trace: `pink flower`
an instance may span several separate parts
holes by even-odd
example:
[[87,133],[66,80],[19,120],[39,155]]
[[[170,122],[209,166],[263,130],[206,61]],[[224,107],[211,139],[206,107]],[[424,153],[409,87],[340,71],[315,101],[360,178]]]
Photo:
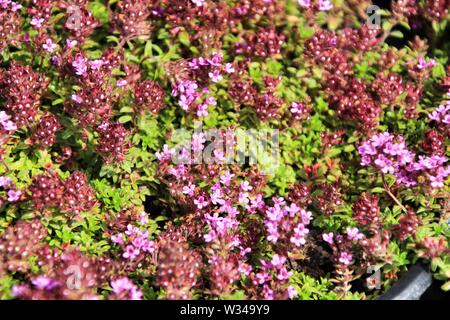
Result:
[[345,251],[340,253],[339,262],[345,265],[350,265],[352,261],[353,257],[351,253]]
[[101,68],[105,63],[106,62],[102,59],[99,59],[95,60],[89,61],[89,64],[92,70],[97,70]]
[[143,212],[140,214],[139,221],[141,225],[146,225],[149,221],[148,216],[146,212]]
[[351,240],[360,240],[364,238],[364,235],[361,233],[360,233],[358,229],[354,227],[353,228],[349,227],[347,227],[346,231],[348,239]]
[[225,63],[225,72],[229,74],[234,73],[235,71],[235,69],[231,63],[227,63],[226,65]]
[[208,109],[208,105],[203,103],[199,105],[198,104],[197,111],[197,116],[201,117],[205,117],[209,114],[207,110]]
[[113,235],[111,237],[111,241],[114,243],[121,245],[123,245],[124,241],[123,243],[123,238],[122,233],[117,233],[119,234]]
[[326,233],[322,235],[323,240],[329,244],[332,245],[334,242],[333,238],[334,236],[333,232],[331,232],[327,234]]
[[11,190],[13,189],[9,190],[7,194],[8,196],[7,200],[10,202],[17,202],[22,194],[23,193],[19,190]]
[[228,186],[230,185],[231,179],[236,175],[229,173],[231,172],[227,171],[222,175],[220,177],[220,181],[223,185]]
[[12,179],[10,177],[6,177],[0,176],[0,187],[4,187],[2,188],[7,189],[11,186],[12,182]]
[[127,259],[133,260],[133,259],[139,255],[140,251],[132,245],[128,245],[125,250],[126,250],[123,254],[122,256]]
[[298,293],[296,289],[292,286],[289,286],[287,290],[288,292],[289,299],[291,299],[291,300],[298,295]]
[[423,56],[419,56],[417,67],[417,68],[421,70],[431,68],[435,65],[436,61],[435,59],[430,59],[427,63]]
[[243,181],[245,182],[241,182],[240,187],[242,191],[249,191],[253,189],[253,188],[249,183],[248,181]]
[[221,74],[220,76],[220,71],[216,69],[216,70],[212,71],[214,72],[209,72],[208,74],[210,79],[214,82],[218,82],[222,80],[223,78]]
[[192,196],[194,194],[195,186],[195,185],[190,182],[189,183],[187,186],[183,186],[182,192],[187,195]]
[[171,148],[166,144],[164,144],[162,152],[156,152],[155,154],[156,158],[160,161],[170,160],[175,152],[175,150]]
[[32,280],[32,283],[36,288],[44,290],[50,290],[54,288],[57,284],[52,278],[44,276],[39,276]]
[[54,42],[50,39],[46,39],[45,45],[44,43],[42,46],[46,51],[50,53],[54,51],[56,49],[57,45],[53,43]]
[[281,281],[289,279],[292,275],[294,273],[291,271],[287,271],[287,269],[283,267],[279,272],[277,275],[277,279]]
[[113,293],[120,297],[124,296],[123,295],[130,300],[141,300],[142,298],[142,293],[138,288],[138,287],[131,282],[128,278],[124,277],[111,281],[111,287],[113,291]]
[[333,8],[333,4],[328,0],[319,0],[319,10],[323,11],[327,11]]
[[309,8],[311,5],[311,0],[298,0],[298,4],[302,7],[305,8]]
[[128,81],[127,83],[127,80],[119,80],[116,82],[116,86],[119,87],[123,87],[123,86],[127,85]]
[[201,196],[196,199],[194,199],[194,204],[196,204],[197,208],[200,209],[201,209],[207,206],[208,205],[208,201],[202,196]]
[[18,3],[13,1],[12,3],[11,1],[11,8],[13,12],[17,12],[16,11],[21,9],[22,7],[22,5]]
[[86,60],[83,55],[79,54],[78,53],[75,59],[72,63],[72,66],[74,67],[76,75],[84,76],[86,75],[87,69]]
[[203,6],[205,2],[205,0],[190,0],[198,7]]
[[78,44],[77,40],[74,40],[66,39],[66,48],[69,49],[74,47]]
[[82,99],[79,95],[75,94],[72,94],[71,96],[71,100],[77,103],[82,103]]
[[0,6],[5,9],[6,9],[9,4],[10,4],[10,0],[0,0]]
[[42,26],[42,22],[43,24],[44,20],[43,18],[33,17],[30,23],[32,25],[36,28],[41,28]]
[[278,255],[279,254],[275,254],[272,258],[271,263],[275,268],[280,269],[286,261],[286,258]]

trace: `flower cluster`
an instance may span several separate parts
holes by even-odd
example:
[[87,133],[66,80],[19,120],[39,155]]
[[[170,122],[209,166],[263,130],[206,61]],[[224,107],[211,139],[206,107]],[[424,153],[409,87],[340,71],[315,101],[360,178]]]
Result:
[[21,24],[22,22],[22,18],[20,12],[22,5],[17,2],[13,1],[2,1],[0,5],[1,9],[0,14],[0,53],[6,47],[17,42]]
[[164,91],[160,85],[151,80],[145,80],[136,84],[134,89],[135,101],[135,106],[142,111],[147,110],[155,114],[164,107],[164,99],[165,95]]
[[328,0],[320,0],[316,1],[312,0],[298,0],[298,3],[301,8],[315,10],[324,11],[328,11],[332,9],[333,8],[333,4]]
[[48,114],[40,119],[38,126],[35,129],[31,138],[32,143],[43,148],[51,147],[55,142],[56,136],[56,132],[60,131],[62,128],[57,118],[52,114]]
[[253,272],[250,276],[251,280],[257,291],[256,296],[262,299],[268,300],[279,299],[293,299],[298,293],[293,287],[288,285],[289,279],[293,273],[287,269],[287,258],[276,254],[268,261],[260,259],[261,267],[258,272]]
[[386,132],[375,135],[359,147],[358,150],[362,158],[361,164],[364,166],[373,166],[385,174],[394,174],[397,178],[397,182],[405,184],[408,187],[420,184],[425,184],[423,180],[428,183],[431,188],[441,188],[446,177],[450,175],[450,167],[444,168],[444,164],[449,160],[445,157],[436,155],[430,156],[419,156],[419,160],[415,161],[415,154],[408,150],[402,137],[396,137]]
[[167,298],[172,300],[177,299],[187,299],[192,298],[193,290],[199,283],[199,278],[202,265],[202,261],[201,257],[197,251],[190,249],[188,243],[185,242],[162,238],[159,244],[158,258],[156,280],[158,285],[165,289]]
[[366,227],[375,233],[377,231],[381,223],[381,218],[379,204],[379,198],[375,196],[372,196],[364,192],[359,198],[357,202],[353,206],[354,218],[360,226]]
[[[16,202],[20,200],[21,199],[22,191],[16,188],[10,177],[0,176],[0,188],[2,188],[5,192],[6,190],[6,201],[11,202]],[[5,203],[4,199],[0,198],[0,207]]]
[[442,104],[432,112],[429,115],[429,119],[435,122],[439,130],[440,131],[446,135],[450,135],[450,101],[448,101],[444,104]]
[[111,281],[112,294],[107,297],[111,300],[141,300],[143,294],[138,288],[130,279],[126,277],[122,277]]
[[261,28],[255,31],[255,33],[248,33],[244,34],[243,38],[243,42],[236,44],[236,53],[245,55],[251,57],[262,58],[266,58],[281,53],[281,48],[284,42],[285,38],[284,34],[278,34],[275,29],[276,28]]
[[415,235],[416,230],[421,223],[421,221],[414,211],[410,209],[410,210],[399,219],[399,223],[395,226],[394,227],[394,231],[399,239],[401,241],[405,241],[409,236],[414,235]]
[[149,239],[149,232],[143,228],[148,222],[148,218],[146,212],[141,212],[139,219],[139,226],[137,225],[128,224],[125,230],[121,232],[112,234],[110,238],[112,242],[120,246],[123,252],[122,257],[127,260],[134,262],[136,264],[142,264],[142,261],[146,259],[146,255],[154,253],[156,248],[155,242]]
[[424,151],[429,155],[433,155],[442,156],[444,153],[443,147],[444,148],[445,137],[437,131],[432,129],[428,129],[425,133],[425,135],[421,146]]
[[113,16],[113,22],[114,28],[120,32],[121,36],[126,39],[129,38],[144,35],[149,35],[151,30],[150,18],[152,7],[155,1],[153,0],[141,0],[137,1],[121,0],[118,4]]
[[102,157],[106,163],[117,162],[123,161],[130,147],[130,143],[128,140],[130,133],[121,123],[117,123],[103,122],[96,129],[99,135],[98,143],[96,149],[96,150]]
[[103,257],[97,258],[89,257],[76,250],[68,248],[61,253],[56,255],[49,260],[51,264],[44,264],[41,266],[46,272],[46,273],[33,276],[29,279],[29,283],[17,285],[13,287],[12,292],[15,297],[27,300],[95,300],[100,299],[96,291],[97,288],[106,282],[109,277],[112,270],[112,261],[108,258]]
[[304,120],[308,120],[310,118],[311,106],[305,103],[292,102],[290,106],[290,111],[296,121]]
[[77,216],[82,212],[89,211],[96,203],[95,193],[88,183],[87,176],[81,172],[74,172],[64,183],[55,171],[35,176],[32,184],[29,188],[30,196],[35,209],[40,210],[53,207],[60,208],[62,212],[70,213]]
[[16,63],[12,63],[8,69],[0,69],[0,96],[5,100],[4,107],[11,115],[14,122],[20,127],[26,124],[32,123],[37,115],[41,97],[46,90],[49,80],[39,73],[33,71],[31,67]]
[[266,208],[264,222],[266,229],[268,241],[276,245],[276,250],[285,254],[292,251],[296,247],[300,247],[306,243],[306,237],[309,232],[307,227],[312,219],[312,214],[298,207],[294,204],[287,205],[283,198],[273,198],[274,205]]
[[194,58],[187,63],[188,74],[184,77],[183,77],[176,73],[174,75],[176,79],[172,89],[172,96],[177,97],[179,106],[184,110],[190,112],[195,112],[198,117],[203,117],[208,115],[208,107],[218,104],[208,88],[209,83],[216,83],[222,80],[224,72],[233,74],[234,70],[231,64],[227,64],[223,65],[223,54],[215,52],[213,52],[209,58],[200,57],[198,58]]
[[317,190],[316,194],[313,198],[313,204],[325,215],[329,215],[333,214],[336,210],[343,202],[341,193],[339,189],[339,183],[321,183],[317,185],[316,190]]
[[7,272],[29,272],[30,266],[28,262],[30,257],[37,254],[40,248],[39,244],[47,235],[47,229],[37,220],[32,221],[19,221],[16,225],[8,227],[0,239],[0,276],[4,276]]

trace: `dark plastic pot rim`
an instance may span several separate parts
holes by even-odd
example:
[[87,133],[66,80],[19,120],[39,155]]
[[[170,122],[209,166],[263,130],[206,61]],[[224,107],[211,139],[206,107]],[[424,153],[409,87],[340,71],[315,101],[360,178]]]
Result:
[[431,286],[432,282],[432,274],[428,270],[427,266],[420,264],[416,264],[411,267],[390,289],[378,298],[380,300],[419,300],[426,290]]

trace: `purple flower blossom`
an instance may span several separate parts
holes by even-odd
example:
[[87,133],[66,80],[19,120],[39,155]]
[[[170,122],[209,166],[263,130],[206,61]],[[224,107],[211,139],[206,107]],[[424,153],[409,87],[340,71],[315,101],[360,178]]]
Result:
[[16,2],[12,1],[11,4],[11,9],[14,13],[15,12],[21,9],[22,7],[22,5]]
[[30,23],[33,26],[37,29],[42,27],[42,22],[43,24],[44,20],[45,19],[37,17],[33,17]]
[[76,74],[80,76],[85,76],[87,71],[86,59],[85,59],[83,55],[79,54],[77,54],[75,59],[72,63],[73,68],[74,66],[75,72]]
[[3,189],[8,189],[12,184],[12,179],[9,177],[0,176],[0,187],[5,188]]
[[105,63],[106,62],[102,59],[99,59],[95,60],[89,61],[89,66],[90,66],[92,70],[97,70],[101,68]]
[[9,0],[0,0],[0,7],[4,8],[5,9],[6,9],[8,5],[9,5],[11,1]]
[[7,194],[8,196],[7,200],[10,202],[15,202],[19,200],[22,193],[20,190],[16,190],[10,189]]
[[364,238],[364,236],[363,234],[359,232],[358,228],[352,227],[354,228],[348,227],[347,227],[346,231],[348,239],[351,240],[360,240]]
[[201,117],[205,117],[209,114],[207,110],[208,109],[208,105],[204,103],[203,104],[199,104],[197,108],[197,116]]
[[222,75],[221,75],[219,70],[215,69],[217,70],[212,71],[214,72],[209,72],[208,75],[211,80],[211,81],[216,82],[218,82],[222,80],[223,79]]
[[128,259],[132,260],[136,258],[140,253],[140,250],[136,248],[132,245],[128,245],[127,247],[126,245],[125,251],[122,256],[126,259]]
[[417,67],[418,69],[422,70],[426,69],[431,68],[436,64],[436,60],[435,59],[431,59],[427,62],[423,56],[419,56]]
[[298,294],[297,290],[292,286],[289,286],[287,290],[288,290],[288,295],[291,300],[297,296]]
[[208,204],[208,201],[202,196],[201,196],[196,199],[194,199],[194,203],[197,207],[199,209],[205,208]]
[[328,243],[328,244],[333,245],[334,241],[334,239],[333,241],[334,236],[333,232],[328,232],[330,233],[324,233],[322,236],[323,240]]
[[119,87],[123,87],[123,86],[127,85],[128,81],[127,83],[127,80],[119,80],[116,82],[116,86]]
[[346,266],[351,264],[352,262],[353,257],[351,253],[344,251],[345,252],[341,252],[339,258],[339,262]]
[[205,0],[190,0],[198,7],[203,6],[205,2]]
[[450,101],[447,101],[445,105],[443,104],[439,105],[439,107],[434,110],[429,116],[430,119],[435,121],[439,124],[442,123],[446,125],[450,125]]
[[306,8],[310,8],[311,4],[311,0],[298,0],[298,3],[301,7]]
[[166,161],[171,159],[173,154],[175,153],[175,150],[171,148],[166,144],[164,144],[163,149],[161,152],[156,152],[155,154],[156,158],[160,161]]
[[248,181],[243,181],[242,183],[241,181],[240,187],[242,191],[251,191],[253,188]]
[[231,74],[235,72],[235,69],[231,63],[226,63],[225,66],[225,72],[229,74]]
[[231,179],[236,175],[229,173],[231,172],[227,171],[225,173],[220,176],[220,181],[223,185],[228,186],[230,185]]
[[48,52],[51,53],[56,49],[57,45],[53,43],[52,39],[46,39],[45,43],[41,46]]
[[130,300],[141,300],[142,298],[142,293],[138,288],[138,287],[131,282],[128,278],[124,277],[111,281],[111,287],[113,291],[117,296],[121,297],[124,295]]
[[333,4],[328,0],[319,0],[319,10],[324,11],[328,11],[332,9],[333,8]]
[[82,98],[78,95],[76,94],[72,94],[71,96],[71,100],[75,102],[81,104],[82,102]]
[[79,41],[75,40],[66,39],[66,48],[69,49],[73,48],[74,47],[79,43],[77,42]]
[[43,290],[49,290],[53,289],[57,285],[56,281],[49,277],[45,276],[38,276],[32,280],[32,284],[37,288]]
[[119,234],[113,235],[111,237],[111,241],[114,243],[121,245],[123,245],[124,241],[123,242],[123,237],[122,233],[117,233]]
[[149,220],[148,216],[146,212],[141,212],[140,216],[139,217],[139,222],[141,225],[145,225],[148,224]]
[[183,193],[188,195],[191,196],[194,194],[195,189],[195,185],[190,182],[189,183],[187,186],[183,186],[183,190],[182,188]]
[[10,119],[10,116],[3,111],[0,111],[0,124],[5,132],[12,132],[16,130],[17,128],[17,127],[14,122],[13,123]]

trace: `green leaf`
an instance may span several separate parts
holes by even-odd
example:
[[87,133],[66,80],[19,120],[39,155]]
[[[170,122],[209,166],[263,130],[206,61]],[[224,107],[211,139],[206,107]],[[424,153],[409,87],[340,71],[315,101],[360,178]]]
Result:
[[132,116],[130,115],[124,115],[122,116],[117,120],[121,123],[126,123],[131,121],[132,120]]

